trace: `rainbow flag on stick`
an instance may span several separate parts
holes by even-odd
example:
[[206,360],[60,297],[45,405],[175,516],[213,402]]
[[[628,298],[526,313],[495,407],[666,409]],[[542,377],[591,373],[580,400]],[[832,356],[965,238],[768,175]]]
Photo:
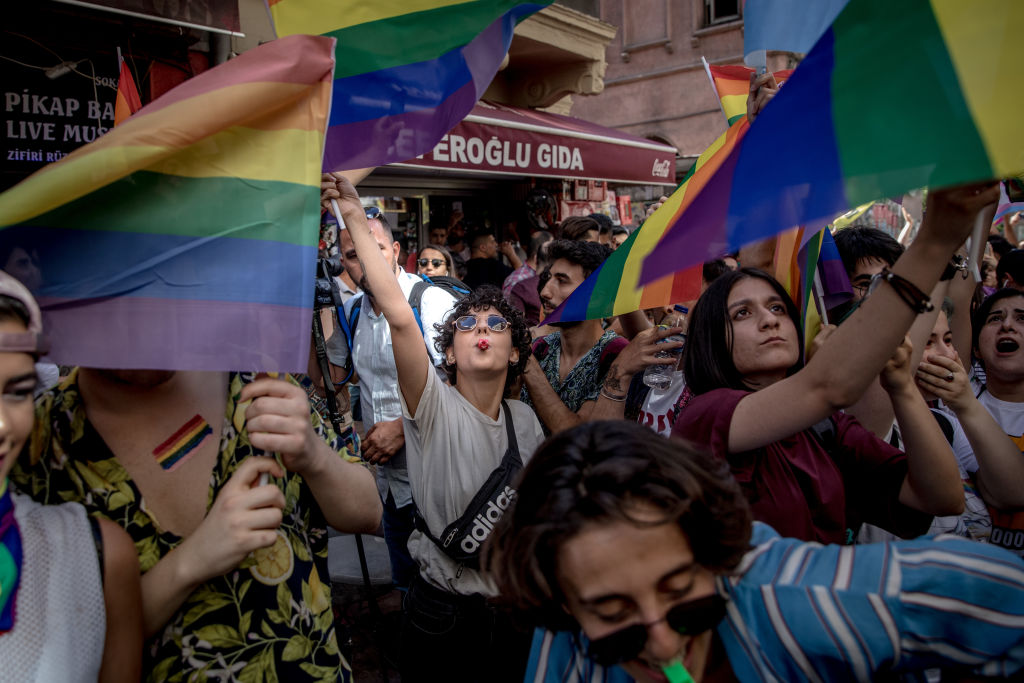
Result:
[[[681,214],[750,127],[744,116],[709,147],[699,158],[683,182],[660,208],[638,229],[547,318],[544,323],[593,319],[632,312],[639,309],[665,305],[696,299],[700,294],[702,271],[701,263],[644,286],[639,284],[640,269],[644,259],[657,247],[665,232],[678,215]],[[718,256],[728,252],[724,245]]]
[[119,75],[117,92],[115,103],[114,125],[116,126],[122,123],[141,108],[141,100],[130,70],[122,57],[119,47],[117,53],[119,68]]
[[1024,168],[1024,134],[1017,114],[1024,109],[1024,90],[1019,85],[1019,37],[1024,31],[1024,4],[1016,0],[990,0],[982,8],[956,0],[851,0],[736,148],[644,263],[640,283],[652,282],[723,252],[777,234],[795,225],[820,228],[846,209],[880,197],[898,196],[910,189],[925,186],[938,187],[1010,175]]
[[516,24],[553,1],[482,0],[268,0],[278,35],[320,34],[337,39],[336,68],[330,123],[324,158],[324,171],[336,171],[372,167],[410,159],[428,151],[453,127],[465,117],[490,84],[508,50]]
[[332,79],[334,44],[328,37],[297,36],[267,43],[178,86],[93,143],[44,168],[0,196],[0,245],[38,254],[42,278],[37,294],[53,344],[51,357],[57,363],[98,367],[215,370],[233,369],[303,371],[307,365],[320,210],[319,189],[322,150]]
[[[724,114],[730,126],[747,115],[747,102],[750,85],[750,76],[755,70],[751,68],[738,65],[712,66],[704,62],[705,68],[720,102]],[[793,70],[782,70],[773,73],[779,86],[792,75]]]

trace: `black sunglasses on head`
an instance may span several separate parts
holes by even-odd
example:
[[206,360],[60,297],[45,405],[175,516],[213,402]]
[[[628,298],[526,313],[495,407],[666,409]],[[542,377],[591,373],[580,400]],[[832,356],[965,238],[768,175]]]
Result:
[[[727,600],[718,594],[713,594],[706,597],[681,603],[669,609],[664,619],[672,629],[686,636],[696,636],[714,627],[726,616]],[[635,659],[642,653],[648,638],[648,629],[655,624],[637,623],[614,632],[601,638],[590,640],[587,654],[600,665],[609,666]]]

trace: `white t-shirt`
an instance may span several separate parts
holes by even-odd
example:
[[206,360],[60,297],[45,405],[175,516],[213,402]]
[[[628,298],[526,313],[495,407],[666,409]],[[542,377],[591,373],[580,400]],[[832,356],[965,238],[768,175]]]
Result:
[[674,408],[686,385],[683,370],[674,370],[671,375],[670,384],[666,390],[651,388],[644,400],[637,421],[666,437],[670,436],[674,422]]
[[[1022,451],[1022,457],[1024,457],[1024,402],[1007,402],[994,397],[987,389],[983,389],[978,397],[979,400],[1010,438]],[[1013,513],[1002,512],[990,507],[992,522],[991,543],[1005,548],[1024,557],[1024,510]]]
[[[492,471],[500,464],[508,444],[504,412],[500,411],[497,421],[481,413],[453,387],[444,383],[434,372],[429,372],[415,415],[410,415],[403,396],[402,403],[406,444],[407,465],[414,500],[431,533],[438,537],[447,526],[459,518]],[[417,530],[408,538],[409,553],[418,563],[422,577],[438,588],[465,595],[473,594],[496,595],[496,587],[478,571],[463,567],[447,556],[424,534]],[[518,400],[508,400],[520,454],[525,465],[544,437],[541,426],[532,410]]]

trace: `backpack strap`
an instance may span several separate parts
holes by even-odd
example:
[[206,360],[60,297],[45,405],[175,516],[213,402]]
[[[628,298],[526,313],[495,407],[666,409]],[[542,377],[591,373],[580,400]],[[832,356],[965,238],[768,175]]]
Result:
[[427,288],[433,284],[424,276],[420,276],[424,278],[414,284],[409,296],[408,301],[413,312],[416,321],[422,335],[424,330],[420,312],[420,305],[423,293]]
[[952,446],[954,439],[955,431],[952,423],[948,417],[937,410],[932,409],[932,413],[939,425],[947,442]]

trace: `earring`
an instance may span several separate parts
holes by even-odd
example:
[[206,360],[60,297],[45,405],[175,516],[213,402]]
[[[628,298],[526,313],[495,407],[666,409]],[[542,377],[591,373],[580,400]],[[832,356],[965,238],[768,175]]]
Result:
[[454,357],[452,356],[448,356],[446,360],[448,365],[453,365],[455,361]]

